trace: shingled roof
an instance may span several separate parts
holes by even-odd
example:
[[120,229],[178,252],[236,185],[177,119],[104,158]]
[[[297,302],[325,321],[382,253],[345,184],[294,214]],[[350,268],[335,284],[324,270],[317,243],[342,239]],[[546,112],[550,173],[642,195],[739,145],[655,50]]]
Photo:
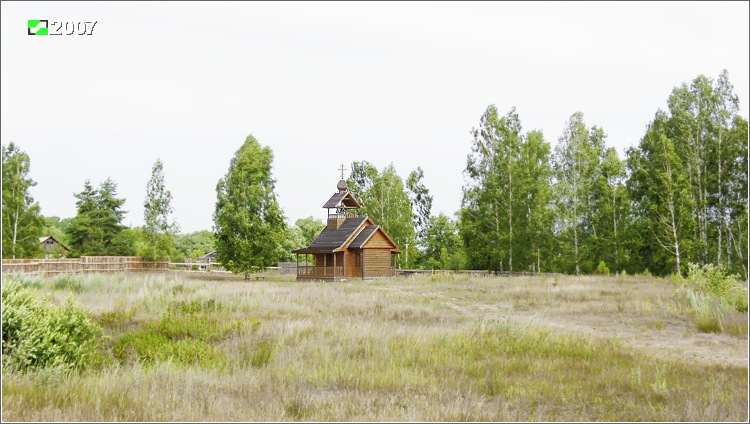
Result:
[[396,247],[396,243],[392,239],[380,226],[376,225],[370,225],[363,228],[362,230],[347,247],[351,249],[360,249],[364,248],[365,244],[369,241],[376,232],[380,231],[381,233],[394,247],[390,252],[397,253],[401,253],[401,251]]
[[346,243],[352,238],[366,221],[372,223],[367,217],[355,217],[346,219],[339,228],[333,229],[329,228],[325,228],[317,238],[306,248],[294,250],[292,253],[298,254],[317,253],[329,253],[341,250],[345,247]]
[[325,204],[322,208],[361,208],[361,207],[354,197],[348,192],[340,192],[333,195]]
[[365,227],[350,244],[348,248],[361,248],[372,235],[377,231],[378,227],[377,225],[371,225]]

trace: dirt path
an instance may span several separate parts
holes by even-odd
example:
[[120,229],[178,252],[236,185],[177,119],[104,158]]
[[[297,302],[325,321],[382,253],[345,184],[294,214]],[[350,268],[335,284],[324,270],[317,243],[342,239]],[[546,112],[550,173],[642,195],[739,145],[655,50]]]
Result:
[[509,320],[514,323],[534,325],[550,328],[563,333],[570,334],[587,335],[604,338],[616,338],[626,345],[653,356],[669,358],[687,362],[699,362],[711,365],[727,365],[748,367],[748,339],[725,334],[702,333],[678,320],[664,321],[660,328],[649,328],[643,323],[631,318],[617,321],[591,314],[578,314],[574,316],[557,311],[551,308],[521,311],[513,308],[512,303],[492,304],[474,301],[470,304],[463,300],[434,291],[420,293],[393,286],[381,288],[382,289],[413,297],[428,297],[437,298],[439,303],[465,316],[480,319]]

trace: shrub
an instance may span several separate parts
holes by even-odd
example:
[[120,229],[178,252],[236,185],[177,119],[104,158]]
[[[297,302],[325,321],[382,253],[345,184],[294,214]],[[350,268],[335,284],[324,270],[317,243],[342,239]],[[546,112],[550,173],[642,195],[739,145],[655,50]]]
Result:
[[69,298],[59,309],[45,300],[34,299],[28,290],[15,281],[7,281],[2,288],[2,360],[3,366],[23,371],[47,368],[56,368],[64,370],[76,370],[91,364],[96,358],[103,332],[100,326],[92,321],[88,312],[77,306]]
[[598,265],[597,270],[597,274],[608,275],[609,275],[610,271],[606,264],[603,260],[601,260]]
[[747,292],[737,281],[736,277],[732,275],[726,274],[723,268],[710,264],[700,266],[691,262],[688,266],[688,275],[686,282],[689,288],[700,290],[701,292],[714,294],[718,299],[726,302],[734,309],[741,312],[746,312],[748,308]]
[[691,263],[688,266],[688,276],[684,279],[680,290],[682,298],[686,300],[690,311],[694,318],[698,329],[703,332],[719,332],[730,331],[736,333],[742,330],[735,325],[726,326],[731,320],[727,319],[732,313],[748,311],[747,292],[737,281],[735,276],[726,274],[723,269],[712,264],[701,266]]
[[62,274],[57,276],[52,287],[57,290],[67,290],[71,291],[75,293],[79,293],[83,290],[83,286],[81,280],[70,275],[66,274]]
[[[210,343],[220,341],[233,336],[241,332],[243,327],[242,321],[232,320],[225,322],[215,317],[195,313],[179,314],[167,311],[160,320],[147,323],[139,330],[126,333],[115,342],[113,350],[115,358],[122,363],[127,363],[131,361],[142,361],[147,364],[151,365],[157,362],[170,361],[175,364],[185,366],[198,365],[204,368],[216,368],[221,366],[223,358],[219,351]],[[193,305],[190,303],[177,305]]]

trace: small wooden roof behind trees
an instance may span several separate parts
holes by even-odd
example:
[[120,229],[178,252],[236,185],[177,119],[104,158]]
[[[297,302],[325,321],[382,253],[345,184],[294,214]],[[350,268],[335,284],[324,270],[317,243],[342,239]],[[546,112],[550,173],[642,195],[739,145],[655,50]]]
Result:
[[68,248],[51,236],[44,236],[39,238],[40,245],[41,244],[45,243],[48,239],[53,241],[62,249],[69,252],[70,251]]

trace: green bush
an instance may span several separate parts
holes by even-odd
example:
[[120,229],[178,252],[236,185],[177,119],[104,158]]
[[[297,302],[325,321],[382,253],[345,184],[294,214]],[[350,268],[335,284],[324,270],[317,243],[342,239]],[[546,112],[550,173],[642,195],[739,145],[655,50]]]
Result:
[[[115,358],[122,363],[134,361],[141,361],[147,364],[169,361],[175,364],[186,366],[196,365],[206,368],[217,368],[221,366],[223,357],[217,349],[209,343],[220,341],[233,336],[242,331],[243,325],[242,321],[232,320],[225,322],[215,317],[192,312],[185,314],[176,314],[172,311],[164,314],[160,320],[147,323],[139,330],[127,333],[116,341],[113,349]],[[183,303],[177,308],[197,304],[192,303]]]
[[80,279],[70,275],[66,274],[62,274],[57,276],[52,287],[56,290],[67,290],[71,291],[75,293],[80,293],[83,289],[83,285]]
[[608,275],[609,275],[610,271],[606,264],[603,260],[601,260],[598,265],[597,270],[597,274]]
[[723,269],[712,264],[700,266],[691,262],[688,266],[688,275],[682,282],[679,295],[688,303],[690,314],[694,317],[697,328],[703,332],[722,332],[739,330],[728,327],[727,323],[733,320],[727,318],[733,314],[747,312],[748,308],[747,292],[737,281],[736,277],[725,273]]
[[133,360],[141,361],[146,364],[170,361],[178,365],[198,365],[208,368],[215,367],[221,361],[222,357],[214,347],[202,340],[188,338],[177,340],[172,340],[164,334],[149,329],[147,330],[128,333],[117,341],[114,347],[114,356],[123,363]]
[[45,300],[35,299],[28,290],[15,280],[4,282],[2,289],[2,366],[22,371],[48,368],[55,368],[67,370],[75,370],[85,367],[96,360],[103,332],[100,326],[93,322],[88,312],[77,306],[69,298],[59,309]]
[[724,269],[712,264],[707,264],[702,266],[692,263],[688,264],[688,276],[686,280],[687,286],[690,288],[699,290],[704,293],[710,293],[714,295],[719,299],[726,302],[734,309],[741,312],[746,312],[748,308],[747,291],[738,283],[737,278],[733,275],[726,274]]

